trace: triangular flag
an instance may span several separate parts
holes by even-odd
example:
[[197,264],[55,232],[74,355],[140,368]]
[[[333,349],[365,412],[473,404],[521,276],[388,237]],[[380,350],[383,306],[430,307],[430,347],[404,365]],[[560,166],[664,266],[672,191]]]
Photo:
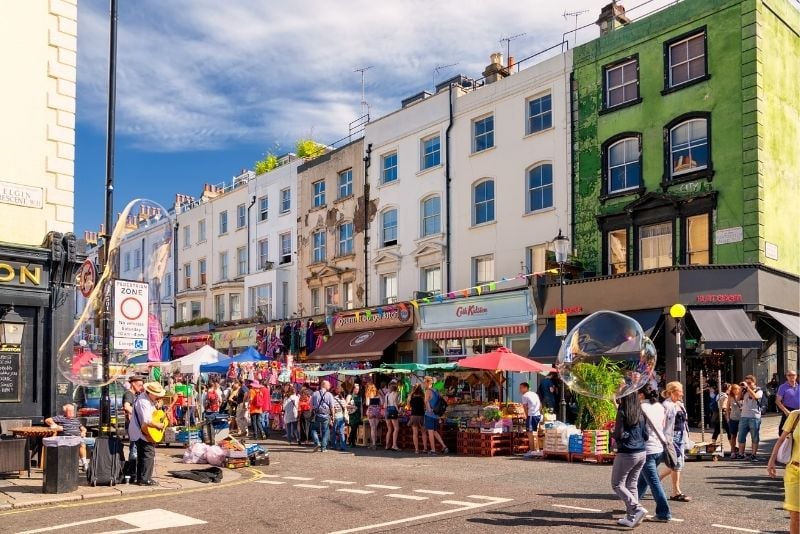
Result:
[[426,297],[422,299],[423,304],[424,303],[427,304],[431,302],[431,299],[428,297]]
[[357,322],[358,320],[359,322],[360,318],[361,313],[359,312],[355,312],[355,318]]
[[410,302],[415,309],[418,309],[419,306],[417,301],[415,300],[411,300]]
[[482,292],[482,286],[479,285],[474,288],[479,296]]
[[405,311],[407,308],[407,307],[404,303],[400,303],[398,306],[401,311]]
[[455,292],[449,292],[447,296],[448,296],[449,299],[453,299],[457,297],[456,296]]
[[364,312],[367,319],[368,320],[370,320],[372,316],[372,312],[371,310],[367,310]]
[[469,297],[470,290],[468,289],[463,289],[465,290],[461,290],[463,297]]
[[497,287],[497,283],[495,282],[490,282],[488,285],[488,290],[491,291],[495,291]]
[[383,315],[384,310],[383,309],[382,307],[378,307],[377,306],[376,311],[378,315]]
[[444,301],[444,297],[440,294],[435,296],[436,300],[438,303],[442,303]]

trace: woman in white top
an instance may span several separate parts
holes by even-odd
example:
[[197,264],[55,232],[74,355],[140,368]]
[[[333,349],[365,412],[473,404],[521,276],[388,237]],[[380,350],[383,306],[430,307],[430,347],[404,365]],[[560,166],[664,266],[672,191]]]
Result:
[[638,392],[642,411],[647,419],[649,430],[649,436],[646,445],[646,460],[638,480],[638,496],[641,503],[649,485],[656,503],[656,509],[653,521],[666,522],[671,519],[671,513],[667,497],[659,477],[658,466],[663,458],[664,450],[663,443],[666,439],[663,432],[665,423],[665,408],[658,402],[659,398],[658,392],[651,389],[650,385],[646,385]]
[[283,415],[285,426],[286,424],[287,437],[289,444],[299,442],[300,438],[298,427],[298,414],[299,397],[292,386],[291,389],[287,390],[287,394],[284,398],[283,405]]
[[399,431],[399,407],[399,396],[397,383],[392,382],[389,387],[389,391],[385,398],[385,415],[387,427],[387,434],[385,444],[385,449],[389,450],[391,443],[391,449],[395,451],[400,451],[397,443]]

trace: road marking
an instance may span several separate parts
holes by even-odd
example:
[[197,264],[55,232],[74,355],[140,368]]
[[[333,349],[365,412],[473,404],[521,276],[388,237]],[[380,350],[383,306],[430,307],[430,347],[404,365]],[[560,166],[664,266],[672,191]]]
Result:
[[267,480],[259,480],[255,482],[257,482],[262,484],[277,485],[282,485],[287,483],[283,481]]
[[424,490],[426,489],[419,490],[415,489],[414,492],[419,493],[434,495],[444,496],[445,495],[452,495],[455,493],[453,492],[444,491],[428,490]]
[[335,491],[342,492],[362,495],[372,494],[376,492],[369,490],[352,489],[348,488],[341,488],[343,489],[338,489]]
[[[684,519],[674,518],[675,517],[671,518],[669,522],[683,522],[685,521]],[[647,515],[646,518],[648,519],[652,519],[656,516],[652,515]]]
[[312,489],[326,489],[330,487],[325,485],[304,484],[295,484],[294,487]]
[[760,533],[764,531],[759,530],[755,530],[746,528],[730,526],[719,524],[713,524],[710,526],[718,528],[731,530],[743,532],[756,533]]
[[367,484],[366,487],[380,489],[397,490],[402,488],[398,486],[383,485],[377,484],[376,484]]
[[351,485],[355,484],[355,482],[349,481],[329,480],[324,480],[321,482],[325,483],[337,485]]
[[[101,534],[136,532],[181,527],[185,527],[206,524],[204,521],[162,509],[153,509],[131,513],[109,516],[47,527],[25,531],[19,534],[31,534],[42,533],[90,524],[100,523],[108,521],[117,521],[125,523],[135,528],[112,531],[108,531]],[[154,521],[154,517],[159,518]]]
[[333,532],[329,534],[349,534],[357,532],[372,531],[387,527],[448,515],[509,502],[513,500],[508,498],[500,498],[480,497],[488,502],[480,503],[473,503],[468,506],[464,506],[443,511],[405,518],[382,523],[369,525],[343,530]]
[[392,494],[387,494],[386,497],[402,499],[418,501],[426,500],[429,498],[427,497],[418,496],[414,495]]
[[315,479],[308,477],[288,476],[281,477],[286,480],[299,481],[311,481]]
[[280,475],[272,474],[263,474],[262,477],[265,478],[278,478],[282,477]]
[[445,504],[460,506],[473,506],[477,504],[482,504],[483,503],[479,503],[464,501],[448,500],[444,500],[440,503]]
[[494,501],[498,499],[497,497],[486,496],[480,495],[468,495],[467,498],[474,499],[485,500]]
[[569,509],[580,511],[595,512],[602,512],[603,510],[598,509],[579,507],[566,505],[552,504],[553,507]]

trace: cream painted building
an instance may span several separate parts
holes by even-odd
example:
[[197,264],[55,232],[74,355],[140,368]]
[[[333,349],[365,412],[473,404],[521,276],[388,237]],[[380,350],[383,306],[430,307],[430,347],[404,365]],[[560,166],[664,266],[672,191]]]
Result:
[[0,88],[0,198],[0,241],[28,245],[40,245],[48,231],[65,233],[73,231],[77,39],[77,0],[32,1],[28,0],[9,0],[0,5],[0,47],[5,75]]

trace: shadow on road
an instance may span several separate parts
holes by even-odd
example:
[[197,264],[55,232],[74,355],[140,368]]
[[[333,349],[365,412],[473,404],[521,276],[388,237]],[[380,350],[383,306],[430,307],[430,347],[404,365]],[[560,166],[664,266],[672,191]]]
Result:
[[571,512],[534,509],[526,512],[496,511],[491,511],[484,514],[491,517],[481,517],[471,518],[466,521],[483,525],[487,527],[572,527],[578,529],[585,529],[593,531],[600,531],[605,530],[616,531],[620,530],[615,521],[612,514],[608,512]]

